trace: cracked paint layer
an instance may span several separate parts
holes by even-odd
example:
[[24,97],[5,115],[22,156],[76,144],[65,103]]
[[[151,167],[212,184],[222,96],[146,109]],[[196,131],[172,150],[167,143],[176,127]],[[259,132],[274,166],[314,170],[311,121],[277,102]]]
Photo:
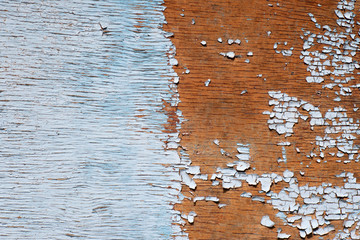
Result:
[[[328,109],[325,113],[321,113],[320,109],[309,103],[295,97],[291,97],[284,93],[272,91],[268,93],[273,99],[269,100],[269,105],[274,106],[272,110],[263,112],[263,114],[269,115],[268,125],[270,130],[274,130],[280,135],[285,135],[285,137],[289,137],[294,134],[294,127],[300,120],[308,123],[310,129],[314,129],[314,127],[325,127],[323,136],[315,136],[314,138],[317,148],[307,155],[309,156],[307,157],[323,159],[325,150],[327,150],[328,154],[333,156],[335,155],[340,158],[346,154],[348,156],[343,162],[348,162],[352,160],[358,162],[360,157],[358,153],[359,146],[354,143],[360,133],[359,124],[359,120],[354,121],[354,119],[347,116],[347,110],[339,106],[332,109]],[[316,149],[319,153],[314,153]]]
[[[299,235],[303,238],[311,234],[322,236],[332,231],[336,231],[336,236],[342,239],[359,239],[358,230],[360,227],[360,183],[358,183],[353,173],[345,172],[335,176],[344,180],[343,186],[334,186],[333,184],[324,182],[317,186],[299,185],[298,179],[291,170],[286,170],[280,175],[273,173],[265,173],[260,175],[237,169],[237,164],[231,163],[229,168],[218,168],[216,173],[212,174],[211,181],[221,181],[223,189],[236,189],[241,188],[243,184],[257,187],[261,190],[258,196],[254,196],[250,193],[243,193],[238,197],[243,197],[250,198],[254,201],[259,201],[270,205],[281,213],[278,217],[283,220],[285,225],[299,229]],[[193,201],[213,201],[221,205],[219,199],[215,196],[208,196],[206,197],[193,197]],[[272,228],[275,224],[268,216],[264,216],[261,221],[261,225]],[[272,185],[280,183],[285,183],[286,187],[278,191],[272,191]],[[343,221],[343,228],[337,229],[332,225],[332,221]],[[242,152],[249,152],[249,148],[242,144],[239,145]],[[289,237],[287,233],[283,233],[278,236],[285,239]]]
[[[342,98],[351,96],[360,85],[354,83],[356,70],[360,67],[355,57],[360,39],[353,31],[355,24],[360,25],[355,19],[355,1],[339,1],[335,12],[339,29],[322,24],[315,14],[310,13],[306,16],[320,33],[313,33],[304,29],[300,37],[303,41],[302,50],[299,56],[306,66],[306,70],[310,74],[303,79],[309,84],[322,84],[323,89],[330,90],[337,96],[331,100],[337,105],[327,109],[314,103],[310,100],[304,100],[280,90],[267,91],[270,98],[268,105],[273,109],[262,112],[269,117],[265,123],[270,131],[286,139],[277,143],[281,150],[281,156],[275,161],[284,168],[287,163],[297,161],[287,155],[287,150],[293,146],[298,154],[303,153],[291,140],[297,133],[299,124],[305,125],[309,130],[313,130],[312,141],[309,145],[316,145],[311,151],[305,153],[307,158],[316,160],[318,164],[327,162],[327,156],[337,157],[336,162],[350,163],[359,161],[359,146],[355,143],[360,133],[359,126],[359,120],[351,117],[350,111],[356,112],[359,108],[347,109],[341,105]],[[221,188],[227,191],[235,190],[250,186],[258,189],[258,194],[242,191],[238,196],[266,204],[279,212],[275,216],[282,220],[285,225],[297,229],[300,237],[305,238],[312,235],[323,236],[335,232],[335,239],[360,239],[358,229],[360,228],[358,216],[360,198],[359,193],[360,189],[353,172],[341,172],[335,177],[343,180],[344,184],[336,185],[326,181],[311,185],[299,182],[299,177],[306,175],[303,171],[295,172],[290,169],[284,169],[281,174],[272,172],[255,173],[255,168],[250,167],[252,163],[260,160],[250,156],[250,145],[238,143],[236,156],[232,156],[221,147],[220,152],[223,157],[236,157],[236,161],[227,162],[226,167],[217,167],[214,173],[201,174],[202,166],[193,166],[186,151],[180,151],[181,157],[184,164],[180,172],[182,183],[188,186],[193,196],[181,196],[182,200],[186,198],[194,203],[205,201],[212,201],[220,208],[226,207],[220,196],[208,195],[199,196],[195,194],[200,181],[211,182],[211,186]],[[297,53],[293,46],[288,46],[288,41],[277,42],[272,46],[275,53],[283,55],[284,59],[294,57]],[[259,224],[269,228],[277,228],[277,238],[286,240],[292,236],[283,231],[271,220],[273,216],[264,215]],[[242,57],[234,49],[218,53],[231,65]],[[214,42],[221,43],[228,45],[241,44],[240,40],[215,38]],[[196,224],[195,212],[186,214],[182,213],[181,218],[187,220],[191,224]],[[250,57],[257,57],[256,50],[246,50],[243,56]],[[209,48],[211,40],[203,41],[200,45]],[[252,93],[244,89],[240,94],[246,96]],[[342,221],[342,227],[336,227],[334,222]],[[220,148],[220,141],[216,139],[212,142]],[[286,185],[281,189],[274,190],[279,184]],[[210,79],[205,82],[205,87],[209,87]],[[272,36],[272,31],[267,31],[267,37]],[[242,62],[251,64],[249,58]],[[183,221],[179,220],[179,225],[186,225]],[[263,74],[258,74],[257,78],[262,78]],[[187,237],[185,232],[181,237]],[[268,5],[272,8],[273,4]]]
[[170,36],[161,29],[164,23],[164,7],[161,0],[149,1],[138,0],[122,1],[45,1],[36,0],[32,1],[2,1],[0,21],[2,33],[0,37],[1,55],[0,86],[0,179],[0,234],[2,239],[171,239],[173,232],[171,219],[176,213],[173,208],[181,188],[178,170],[172,167],[180,161],[176,151],[179,142],[178,133],[180,113],[176,108],[179,101],[175,89],[171,80],[176,75],[171,65],[179,65],[175,58],[168,59],[167,54],[172,52]]

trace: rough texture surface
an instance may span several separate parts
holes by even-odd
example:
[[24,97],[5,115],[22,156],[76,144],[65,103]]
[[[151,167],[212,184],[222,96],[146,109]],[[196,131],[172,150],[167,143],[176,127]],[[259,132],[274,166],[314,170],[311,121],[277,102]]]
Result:
[[[164,20],[162,1],[133,0],[125,1],[106,1],[86,0],[64,1],[1,1],[0,18],[0,185],[0,239],[170,239],[172,234],[172,217],[174,213],[171,206],[178,194],[179,184],[177,171],[168,165],[178,163],[176,138],[177,116],[173,110],[175,105],[168,84],[174,72],[168,62],[168,53],[172,44],[165,36],[161,27]],[[109,29],[102,33],[98,22]],[[164,142],[166,147],[173,150],[164,151]]]
[[[358,176],[356,156],[358,141],[357,123],[358,119],[359,92],[357,88],[357,64],[356,47],[347,51],[343,47],[358,37],[358,16],[348,13],[342,17],[336,11],[357,13],[359,6],[353,2],[338,1],[227,1],[165,0],[165,16],[168,23],[164,29],[174,34],[171,39],[175,46],[178,63],[174,68],[179,77],[178,89],[181,101],[179,107],[185,120],[181,129],[181,157],[193,166],[200,166],[202,174],[224,174],[206,180],[193,177],[192,189],[183,184],[182,193],[184,197],[181,204],[176,205],[176,209],[183,213],[196,212],[197,216],[193,223],[182,223],[184,229],[190,239],[276,239],[278,235],[298,239],[306,236],[317,240],[322,234],[327,239],[337,238],[350,239],[350,231],[355,229],[351,221],[346,223],[351,227],[345,229],[343,220],[352,214],[332,214],[330,205],[326,205],[326,211],[320,214],[329,222],[319,227],[315,214],[320,213],[320,209],[308,214],[308,205],[317,208],[332,201],[337,204],[334,209],[349,209],[356,212],[357,205],[353,197],[357,192],[356,186],[349,187],[348,196],[343,192],[351,181],[355,183]],[[337,64],[332,66],[331,73],[324,72],[326,64],[322,57],[306,51],[321,52],[326,44],[318,40],[335,29],[346,34],[342,37],[345,43],[338,47],[341,52],[325,52],[326,57]],[[300,192],[292,196],[296,210],[290,213],[286,209],[280,212],[289,218],[294,215],[293,226],[285,225],[278,212],[274,199],[284,187]],[[252,166],[244,174],[239,171],[231,172],[232,165],[226,165],[237,161],[246,161]],[[259,225],[264,215],[268,215],[275,223],[275,228],[271,229]],[[246,159],[238,149],[239,145],[248,146],[250,158]],[[193,201],[207,196],[217,197],[219,201]],[[268,174],[272,173],[285,178],[276,183]],[[290,109],[284,103],[299,105],[298,110]],[[274,119],[290,122],[281,126]],[[320,187],[329,187],[328,192],[322,192]],[[336,139],[337,145],[330,141],[329,137]],[[355,205],[351,207],[340,205],[344,203]],[[262,180],[258,185],[257,176],[261,176]],[[338,38],[332,40],[336,48]],[[314,59],[304,58],[310,53]],[[202,45],[200,41],[206,41],[206,46]],[[345,71],[339,74],[341,66]],[[275,115],[276,110],[282,114]],[[272,193],[266,195],[270,188]],[[345,77],[353,77],[351,81]],[[309,39],[315,33],[314,39]]]

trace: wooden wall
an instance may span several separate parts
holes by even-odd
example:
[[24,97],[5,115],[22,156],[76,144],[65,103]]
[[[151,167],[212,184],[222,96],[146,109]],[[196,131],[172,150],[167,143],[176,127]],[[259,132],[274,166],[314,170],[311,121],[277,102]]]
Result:
[[[334,176],[344,171],[354,173],[356,178],[359,172],[356,161],[345,162],[348,156],[338,157],[326,154],[319,164],[315,158],[305,156],[317,149],[315,137],[324,135],[325,126],[309,127],[309,121],[299,121],[294,127],[294,135],[286,137],[269,128],[267,122],[269,118],[263,111],[271,111],[269,91],[279,91],[307,102],[319,108],[323,114],[329,109],[340,106],[350,110],[346,113],[356,121],[359,115],[352,110],[355,104],[359,105],[359,91],[354,89],[351,96],[341,96],[341,102],[333,101],[339,89],[324,88],[323,84],[332,82],[328,77],[322,84],[306,82],[306,77],[310,75],[304,60],[300,58],[304,43],[300,37],[306,31],[323,34],[324,28],[317,28],[307,13],[312,13],[321,26],[327,25],[340,31],[345,30],[337,25],[335,12],[337,1],[314,0],[308,1],[289,0],[283,1],[211,0],[207,1],[189,0],[165,0],[165,16],[168,24],[164,26],[165,31],[175,33],[171,40],[176,48],[176,58],[180,64],[173,67],[180,78],[178,88],[180,99],[179,109],[186,120],[181,126],[181,145],[192,162],[191,166],[200,166],[202,174],[209,174],[209,178],[219,167],[224,168],[227,163],[236,161],[236,143],[249,144],[252,169],[246,171],[253,174],[274,173],[281,175],[286,170],[293,171],[300,185],[318,186],[325,182],[343,186],[343,179]],[[259,193],[260,186],[250,186],[245,183],[241,188],[226,190],[220,186],[212,186],[211,182],[196,179],[196,191],[183,184],[182,193],[186,198],[174,208],[186,214],[194,210],[197,215],[193,224],[187,223],[182,227],[189,235],[189,239],[276,239],[278,228],[292,235],[291,239],[300,239],[298,229],[288,226],[275,216],[278,212],[270,204],[253,201],[249,198],[239,197],[244,191],[267,198],[265,193]],[[194,196],[211,196],[218,197],[225,207],[219,208],[218,204],[210,201],[193,202]],[[268,214],[275,223],[275,228],[268,228],[260,225],[261,217]],[[275,52],[274,46],[275,42],[279,42],[277,50],[293,48],[291,57]],[[283,147],[277,144],[286,141],[292,145],[285,147],[287,162],[278,162],[278,158],[283,158]],[[238,56],[231,60],[218,53],[233,51]],[[287,184],[279,183],[273,185],[271,190],[279,192]],[[343,221],[331,221],[336,229],[342,229]],[[228,39],[241,39],[241,44],[227,44]],[[355,70],[350,76],[355,77],[351,84],[355,84],[358,78]],[[324,238],[334,238],[336,231],[333,231]],[[308,239],[318,239],[319,236],[309,234]],[[357,34],[359,28],[355,24],[353,33]],[[213,143],[215,139],[219,140],[219,146]],[[205,86],[207,79],[211,79],[210,84]],[[229,154],[221,154],[220,149],[224,150]],[[206,46],[201,45],[201,41],[206,41]],[[246,56],[251,51],[254,56]],[[222,38],[223,42],[219,43],[218,38]],[[312,48],[321,49],[320,45]],[[353,62],[358,58],[354,55]]]

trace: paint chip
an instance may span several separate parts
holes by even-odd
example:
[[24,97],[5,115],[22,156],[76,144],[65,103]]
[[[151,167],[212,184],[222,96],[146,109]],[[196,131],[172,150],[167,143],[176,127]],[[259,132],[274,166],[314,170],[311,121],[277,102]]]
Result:
[[292,236],[289,234],[278,232],[277,238],[280,239],[288,239]]
[[194,218],[198,215],[193,211],[192,211],[188,214],[187,218],[189,223],[192,223],[190,224],[194,223]]
[[243,172],[244,171],[250,168],[250,164],[249,163],[240,161],[236,166],[236,170],[239,171]]
[[171,58],[169,61],[170,65],[174,66],[178,66],[178,62],[175,58]]
[[268,215],[264,215],[266,216],[263,216],[260,223],[264,226],[270,228],[274,227],[275,223],[275,222],[272,221]]
[[235,58],[235,53],[233,52],[227,52],[226,55],[228,58],[233,59]]

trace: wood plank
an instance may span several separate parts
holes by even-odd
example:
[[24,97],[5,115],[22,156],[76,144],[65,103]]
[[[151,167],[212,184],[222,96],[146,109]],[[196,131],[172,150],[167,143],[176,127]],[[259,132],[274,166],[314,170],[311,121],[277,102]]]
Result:
[[[318,108],[323,115],[330,109],[341,106],[347,110],[347,116],[356,122],[359,118],[358,112],[352,111],[355,105],[359,106],[359,91],[354,87],[351,96],[341,96],[341,102],[333,101],[338,95],[341,87],[337,86],[331,89],[322,86],[333,82],[330,77],[336,78],[335,74],[327,75],[323,83],[310,83],[305,80],[310,74],[304,61],[300,57],[305,42],[300,37],[306,31],[320,35],[325,34],[324,25],[337,29],[337,33],[347,31],[344,27],[338,26],[334,11],[339,3],[335,1],[299,1],[295,0],[283,1],[244,1],[212,0],[208,1],[186,0],[165,0],[165,14],[168,24],[164,26],[165,31],[175,33],[171,39],[176,48],[176,58],[180,64],[174,68],[180,78],[178,88],[181,102],[178,106],[186,120],[181,126],[181,143],[193,166],[200,166],[202,174],[213,175],[218,167],[225,168],[227,163],[236,161],[237,143],[249,145],[251,158],[250,162],[253,169],[247,170],[247,174],[275,173],[281,175],[286,169],[294,172],[299,186],[319,186],[324,183],[330,183],[336,186],[343,186],[345,179],[334,176],[344,171],[353,173],[358,176],[358,163],[353,160],[346,164],[343,162],[349,159],[348,153],[340,157],[328,155],[330,151],[337,153],[337,148],[324,150],[325,157],[307,157],[312,151],[319,156],[320,152],[316,140],[317,136],[324,137],[325,125],[310,127],[310,118],[305,121],[301,120],[293,127],[294,135],[287,137],[268,128],[269,115],[263,114],[264,111],[272,111],[273,106],[269,106],[269,91],[278,91],[307,102]],[[276,239],[278,228],[292,235],[292,239],[299,239],[299,232],[296,228],[284,225],[281,219],[274,217],[277,212],[270,204],[253,201],[249,198],[239,197],[244,191],[270,199],[263,193],[259,193],[260,187],[248,186],[243,180],[243,187],[225,191],[221,186],[212,186],[210,180],[204,181],[196,179],[196,190],[192,190],[184,184],[182,194],[187,197],[175,208],[183,213],[196,212],[195,222],[191,224],[187,222],[183,228],[189,235],[189,239]],[[218,197],[226,206],[220,209],[216,203],[203,201],[193,202],[194,196],[211,196]],[[275,228],[270,229],[260,225],[261,218],[267,214],[275,223]],[[325,237],[333,238],[338,230],[342,230],[343,221],[330,221],[337,228]],[[351,82],[342,84],[344,87],[356,84],[358,77],[355,70],[345,76],[354,78]],[[293,48],[291,56],[285,56],[274,49],[274,43],[278,43],[278,50],[289,50]],[[271,188],[273,192],[278,192],[289,184],[281,182]],[[220,53],[234,52],[238,57],[231,59],[220,55]],[[324,44],[315,43],[310,51],[323,50]],[[227,44],[228,39],[241,39],[241,44]],[[308,13],[312,13],[321,27],[317,28]],[[278,162],[279,158],[284,158],[284,148],[286,152],[287,162]],[[359,29],[358,24],[353,24],[353,33],[357,34]],[[278,146],[279,142],[290,142],[291,146]],[[353,145],[360,144],[356,133]],[[318,239],[318,235],[308,235],[309,239]],[[228,156],[221,154],[220,148],[227,152]],[[207,79],[211,79],[210,85],[204,86]],[[213,143],[215,139],[219,140],[219,146]],[[297,200],[301,205],[303,200],[299,197]],[[201,41],[206,41],[206,46],[201,45]],[[307,111],[299,110],[305,116]],[[344,41],[350,41],[350,35]],[[358,15],[353,20],[358,22]],[[222,37],[222,44],[217,40]],[[357,61],[356,55],[352,61]],[[356,2],[355,10],[359,7]]]

